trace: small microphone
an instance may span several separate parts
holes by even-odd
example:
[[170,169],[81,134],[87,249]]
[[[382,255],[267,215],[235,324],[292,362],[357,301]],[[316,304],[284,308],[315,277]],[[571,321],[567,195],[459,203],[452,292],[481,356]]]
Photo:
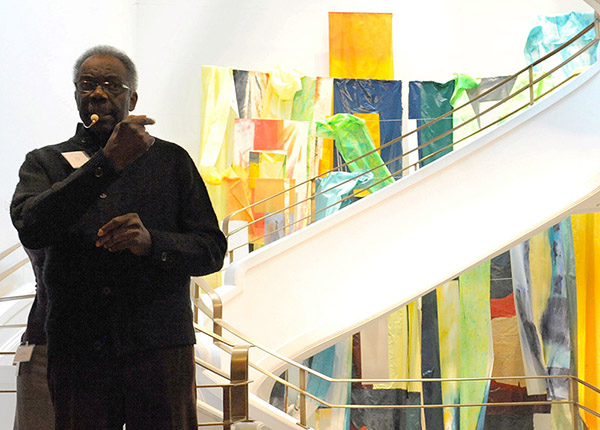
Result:
[[88,129],[89,128],[93,126],[99,119],[99,116],[96,114],[92,114],[90,117],[91,122],[90,123],[90,124],[86,126],[84,123],[84,128]]

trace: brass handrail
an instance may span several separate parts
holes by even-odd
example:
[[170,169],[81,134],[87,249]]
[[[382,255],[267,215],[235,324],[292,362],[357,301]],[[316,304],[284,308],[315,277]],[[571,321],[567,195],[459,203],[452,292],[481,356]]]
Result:
[[[597,18],[566,43],[510,76],[497,83],[474,98],[469,102],[452,109],[443,115],[424,124],[352,160],[338,166],[331,171],[325,172],[298,184],[229,214],[224,218],[223,227],[225,234],[229,237],[247,228],[252,224],[266,219],[274,215],[288,211],[295,207],[312,201],[327,190],[315,193],[286,207],[265,215],[241,227],[231,230],[230,222],[233,217],[250,209],[291,192],[296,188],[312,183],[313,187],[316,180],[353,163],[426,128],[431,126],[453,114],[457,111],[471,105],[526,72],[530,75],[528,84],[516,90],[508,96],[449,130],[391,160],[339,183],[336,187],[345,184],[361,175],[367,174],[397,161],[437,141],[487,114],[525,91],[530,90],[529,102],[463,138],[447,145],[411,164],[396,171],[385,177],[375,177],[376,182],[368,184],[364,189],[370,189],[415,167],[427,160],[450,148],[499,123],[532,104],[550,92],[561,86],[573,77],[570,76],[536,98],[533,91],[534,86],[567,64],[597,43],[600,36],[596,33],[595,38],[568,58],[550,70],[534,78],[533,69],[544,61],[565,49],[597,26],[598,22]],[[356,196],[365,190],[361,189],[356,191],[334,203],[317,211],[310,211],[309,215],[303,217],[261,236],[255,237],[253,241],[259,241],[274,233],[284,231],[292,226],[302,222],[311,223],[314,219],[315,215]],[[233,261],[233,251],[248,245],[247,242],[230,249],[230,261]]]
[[30,259],[26,258],[25,258],[12,265],[0,274],[0,281],[4,280],[6,278],[28,263]]
[[6,249],[0,252],[0,260],[4,259],[5,257],[9,255],[13,252],[21,247],[21,245],[20,243],[16,243],[10,246]]
[[23,300],[28,299],[35,298],[35,294],[31,294],[27,295],[13,296],[4,297],[0,297],[0,302],[13,301]]

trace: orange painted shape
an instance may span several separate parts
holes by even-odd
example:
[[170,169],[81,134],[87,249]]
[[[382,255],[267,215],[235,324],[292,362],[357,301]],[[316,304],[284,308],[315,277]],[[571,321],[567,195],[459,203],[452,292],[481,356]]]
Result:
[[392,13],[359,13],[329,12],[329,44],[330,76],[340,78],[379,79],[394,79],[392,39]]
[[258,120],[254,122],[254,149],[266,151],[273,150],[280,150],[284,149],[283,133],[284,123],[282,120]]

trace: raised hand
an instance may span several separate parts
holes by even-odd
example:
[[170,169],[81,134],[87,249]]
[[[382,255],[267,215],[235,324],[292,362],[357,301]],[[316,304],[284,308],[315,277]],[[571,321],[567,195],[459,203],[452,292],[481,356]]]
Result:
[[154,138],[145,130],[145,125],[155,124],[154,120],[143,115],[137,116],[131,115],[116,125],[104,149],[105,156],[112,161],[117,171],[121,171],[128,165],[134,161],[151,147],[154,142]]

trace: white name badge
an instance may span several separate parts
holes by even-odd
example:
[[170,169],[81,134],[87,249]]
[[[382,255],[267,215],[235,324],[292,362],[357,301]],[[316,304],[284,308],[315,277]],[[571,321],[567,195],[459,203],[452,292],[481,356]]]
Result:
[[85,152],[81,151],[73,151],[69,152],[63,152],[62,155],[69,163],[72,167],[76,169],[84,165],[90,158]]
[[23,345],[19,346],[15,354],[13,362],[13,365],[23,362],[29,362],[31,359],[35,345],[31,344],[26,344],[28,345]]

